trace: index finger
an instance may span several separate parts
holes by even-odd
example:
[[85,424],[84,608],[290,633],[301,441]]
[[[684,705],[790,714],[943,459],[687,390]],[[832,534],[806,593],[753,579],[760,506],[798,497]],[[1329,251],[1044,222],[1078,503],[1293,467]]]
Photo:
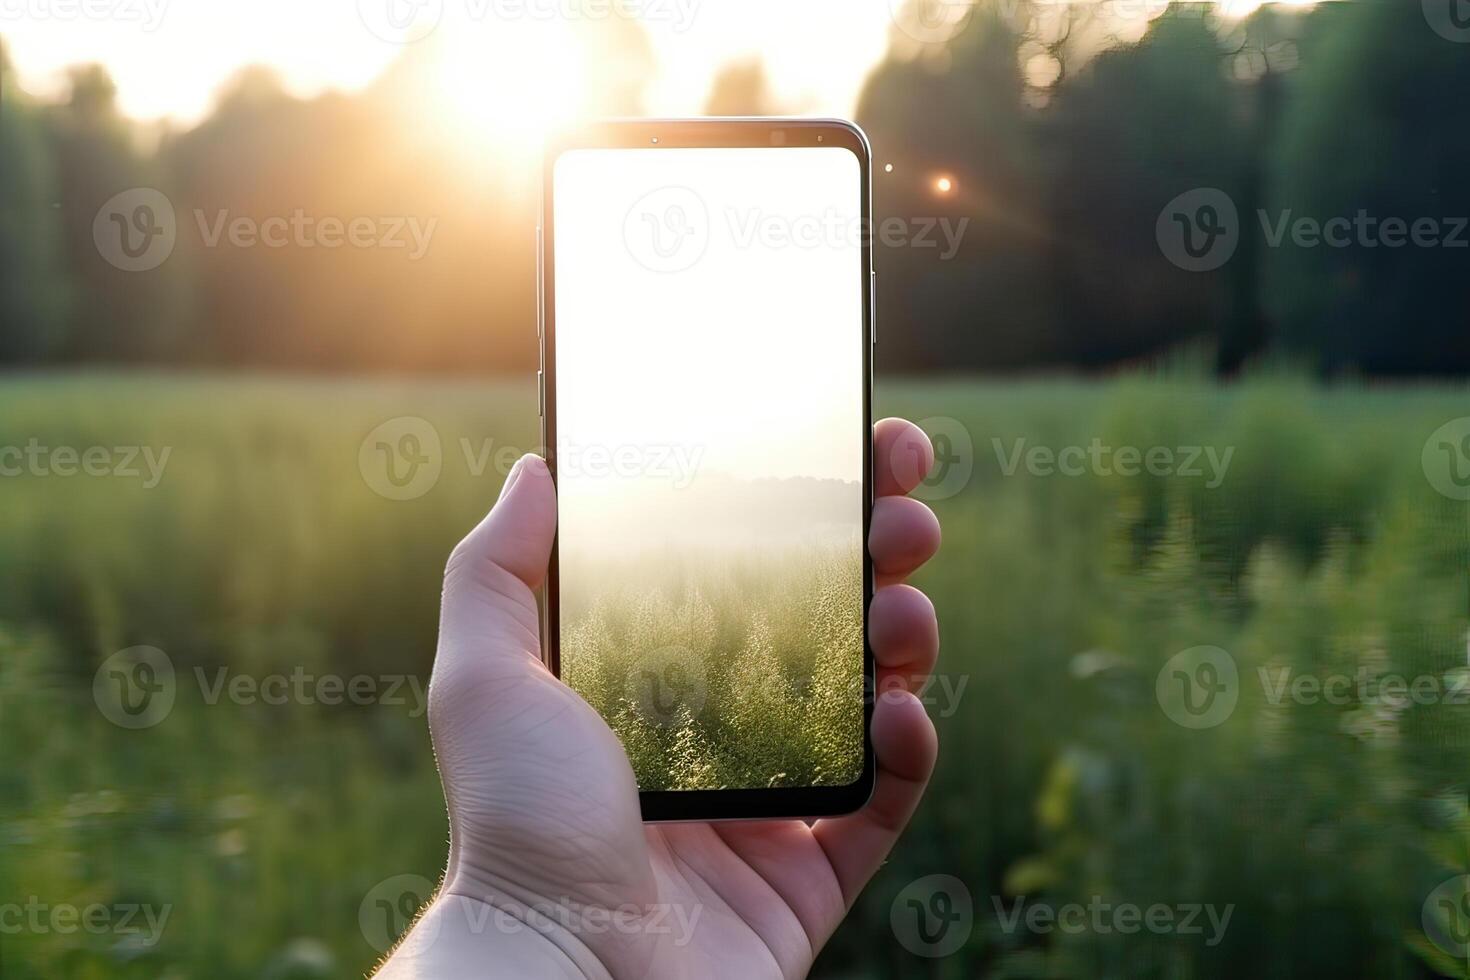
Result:
[[934,463],[934,452],[928,436],[914,423],[899,418],[885,418],[874,426],[874,475],[876,496],[906,495],[921,483],[928,475]]

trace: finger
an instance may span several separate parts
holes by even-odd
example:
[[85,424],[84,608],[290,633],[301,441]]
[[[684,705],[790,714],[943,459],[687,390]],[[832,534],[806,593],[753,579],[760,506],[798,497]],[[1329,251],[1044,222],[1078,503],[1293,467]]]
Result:
[[937,754],[937,734],[918,699],[908,692],[896,691],[880,696],[875,706],[872,728],[872,739],[878,765],[877,781],[873,797],[864,809],[849,816],[818,821],[812,830],[839,880],[846,903],[851,904],[885,858],[919,802],[932,771]]
[[891,496],[875,500],[869,534],[869,549],[880,584],[901,580],[914,572],[938,552],[942,538],[941,528],[937,518],[924,502],[907,497]]
[[520,639],[536,640],[538,621],[534,591],[545,579],[556,525],[555,489],[544,460],[528,454],[517,461],[506,480],[499,499],[487,515],[455,548],[446,567],[441,629],[441,634],[485,637],[489,632],[515,631]]
[[874,430],[874,463],[875,495],[881,497],[907,494],[920,484],[928,475],[934,463],[934,452],[928,436],[912,422],[894,418],[886,418],[877,423]]
[[930,673],[935,665],[940,643],[937,619],[933,605],[924,593],[907,585],[894,585],[878,589],[870,605],[869,624],[869,643],[879,670],[880,691],[889,675],[903,678],[910,689]]
[[[806,822],[798,820],[724,822],[705,825],[741,860],[736,868],[725,867],[720,872],[727,885],[722,895],[738,917],[760,936],[780,965],[782,976],[804,976],[814,951],[822,947],[841,921],[847,907],[836,877],[826,866],[826,858]],[[803,936],[792,936],[787,916],[794,914],[803,927]],[[771,902],[763,884],[777,893],[783,901]],[[758,879],[742,883],[741,866]]]

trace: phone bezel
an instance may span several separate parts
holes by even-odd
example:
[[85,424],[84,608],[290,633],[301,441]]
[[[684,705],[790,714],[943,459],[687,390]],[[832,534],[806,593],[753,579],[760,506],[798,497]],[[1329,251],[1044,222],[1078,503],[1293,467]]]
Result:
[[[812,818],[847,814],[862,808],[872,796],[876,775],[871,733],[875,686],[875,664],[868,638],[868,615],[874,588],[872,560],[867,548],[874,498],[872,416],[874,309],[872,228],[871,151],[865,134],[853,123],[837,119],[711,118],[612,120],[594,123],[558,135],[547,143],[543,159],[542,202],[538,230],[538,328],[539,342],[538,401],[546,459],[554,481],[557,477],[555,408],[556,402],[555,352],[554,167],[562,152],[581,149],[786,148],[797,146],[830,147],[850,150],[860,165],[861,227],[861,262],[854,287],[862,293],[862,327],[854,340],[862,349],[862,418],[853,422],[862,426],[863,464],[863,513],[864,759],[861,777],[848,785],[765,789],[640,791],[640,804],[645,822]],[[559,532],[551,552],[542,617],[542,655],[548,667],[559,677]]]

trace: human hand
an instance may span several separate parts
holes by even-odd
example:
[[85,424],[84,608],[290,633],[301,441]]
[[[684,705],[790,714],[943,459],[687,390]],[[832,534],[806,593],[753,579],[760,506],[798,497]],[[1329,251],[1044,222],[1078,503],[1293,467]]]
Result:
[[509,976],[630,977],[803,976],[908,822],[927,784],[938,746],[933,725],[914,694],[938,656],[938,626],[930,600],[902,581],[936,553],[940,539],[939,523],[924,503],[904,497],[934,464],[929,439],[912,423],[888,418],[875,427],[875,502],[868,544],[877,580],[869,618],[869,642],[876,660],[879,696],[871,723],[878,778],[871,802],[856,814],[816,821],[642,824],[635,778],[620,742],[598,714],[542,664],[536,593],[546,575],[556,522],[555,490],[544,460],[528,455],[515,464],[491,513],[456,547],[446,568],[438,650],[430,688],[429,719],[449,811],[450,847],[443,888],[380,972],[380,979]]

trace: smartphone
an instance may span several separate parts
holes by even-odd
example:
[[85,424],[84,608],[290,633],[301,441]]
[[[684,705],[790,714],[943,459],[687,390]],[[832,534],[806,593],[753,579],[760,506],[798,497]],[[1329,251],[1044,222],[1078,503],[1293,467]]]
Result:
[[874,668],[866,637],[873,574],[866,544],[872,508],[871,364],[874,328],[869,145],[855,124],[827,120],[709,119],[616,121],[587,126],[550,141],[545,155],[540,248],[540,397],[544,444],[558,494],[558,531],[550,565],[543,632],[547,665],[597,709],[626,747],[648,821],[815,817],[851,812],[867,803],[875,778],[870,729]]

